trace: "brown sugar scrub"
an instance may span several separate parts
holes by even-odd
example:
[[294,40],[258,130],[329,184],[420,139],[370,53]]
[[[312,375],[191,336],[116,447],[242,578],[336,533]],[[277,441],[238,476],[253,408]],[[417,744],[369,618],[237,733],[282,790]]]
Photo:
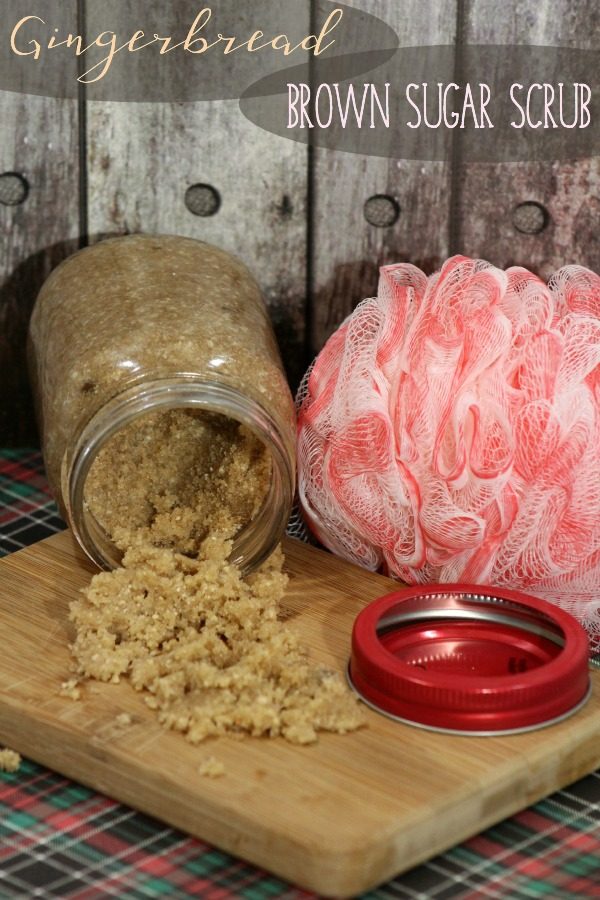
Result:
[[208,778],[218,778],[225,774],[225,768],[224,763],[213,756],[211,756],[204,759],[198,768],[198,774]]
[[100,451],[91,468],[86,482],[85,503],[91,513],[122,551],[144,539],[154,546],[167,547],[185,554],[195,554],[211,529],[233,533],[255,518],[266,498],[271,477],[271,460],[266,448],[250,431],[233,420],[217,414],[187,409],[177,409],[145,415],[117,432]]
[[197,743],[208,737],[230,733],[273,737],[281,735],[292,743],[307,744],[316,741],[318,730],[346,733],[363,725],[362,710],[338,674],[311,663],[293,631],[277,620],[278,607],[288,579],[282,572],[283,555],[279,549],[254,574],[244,577],[230,561],[231,541],[213,532],[202,543],[195,558],[167,549],[153,546],[142,536],[125,551],[121,568],[96,575],[80,599],[71,604],[71,618],[77,630],[72,649],[81,676],[115,683],[125,676],[136,690],[146,692],[146,703],[156,711],[161,725],[183,733],[191,743]]
[[242,426],[221,416],[184,409],[148,414],[116,433],[97,456],[86,483],[86,501],[91,511],[124,553],[121,569],[96,575],[82,597],[70,607],[77,634],[73,648],[80,676],[115,682],[125,675],[136,690],[145,691],[163,726],[183,732],[192,743],[230,732],[284,737],[295,744],[315,742],[318,730],[345,732],[357,728],[363,721],[356,701],[338,676],[310,664],[293,633],[276,619],[287,580],[282,573],[283,556],[279,550],[255,573],[245,578],[229,560],[235,531],[255,516],[266,495],[272,467],[265,447]]
[[61,683],[59,694],[61,697],[66,697],[72,700],[77,701],[81,699],[81,691],[79,687],[79,682],[77,678],[71,678]]
[[10,749],[4,748],[0,748],[0,772],[13,773],[17,772],[21,765],[22,759],[19,753]]
[[[102,464],[102,452],[113,437],[148,415],[185,410],[219,415],[240,424],[267,448],[271,469],[268,492],[256,516],[239,527],[233,541],[234,558],[246,572],[258,566],[274,550],[284,532],[293,499],[295,484],[295,423],[294,406],[265,303],[255,279],[241,262],[220,249],[193,239],[175,236],[137,234],[101,241],[69,257],[51,273],[37,298],[29,330],[29,361],[49,485],[84,552],[102,568],[118,567],[121,555],[106,530],[90,512],[90,506],[110,508],[102,497],[101,477],[93,478]],[[180,419],[170,421],[170,442],[188,448],[193,441],[191,422]],[[161,497],[162,512],[168,515],[168,496]],[[165,476],[172,463],[163,455]],[[218,439],[222,444],[227,433],[223,426]],[[241,435],[235,430],[229,432],[236,442]],[[197,476],[192,471],[190,491]]]
[[319,730],[346,732],[362,724],[359,706],[340,678],[310,663],[293,632],[276,619],[285,584],[279,545],[289,516],[295,487],[295,410],[265,305],[256,281],[242,263],[225,252],[193,239],[171,236],[132,235],[103,241],[73,255],[53,272],[41,290],[30,322],[29,360],[49,482],[62,512],[84,550],[105,571],[94,578],[70,612],[77,633],[73,645],[78,677],[64,684],[63,694],[76,700],[87,677],[111,682],[126,678],[147,697],[164,726],[181,731],[193,742],[217,734],[281,735],[300,744],[314,741]]

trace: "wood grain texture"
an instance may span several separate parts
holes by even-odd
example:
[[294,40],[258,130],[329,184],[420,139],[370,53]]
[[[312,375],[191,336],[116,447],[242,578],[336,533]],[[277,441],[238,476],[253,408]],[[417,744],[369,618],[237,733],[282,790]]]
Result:
[[[437,269],[449,254],[450,163],[381,159],[314,148],[313,205],[310,226],[312,249],[311,304],[311,350],[317,353],[327,338],[361,300],[375,294],[379,267],[384,263],[408,261],[422,267],[428,274]],[[455,38],[456,0],[405,0],[391,4],[386,0],[359,0],[354,6],[380,17],[398,33],[400,46],[452,44]],[[393,196],[402,211],[396,224],[388,228],[380,228],[369,224],[364,217],[364,202],[377,195]]]
[[[453,251],[484,258],[498,266],[523,265],[545,278],[562,265],[575,262],[600,272],[600,244],[597,237],[600,226],[600,156],[576,161],[491,164],[473,163],[464,165],[455,173],[457,190],[454,217]],[[523,0],[500,7],[492,0],[465,0],[461,39],[467,43],[512,43],[544,46],[597,47],[600,34],[600,11],[596,0],[557,0],[551,3]],[[513,211],[519,203],[534,201],[544,206],[549,214],[548,226],[540,234],[528,235],[520,233],[513,224]]]
[[[300,378],[305,365],[306,248],[307,242],[306,205],[308,171],[306,147],[270,134],[254,126],[241,114],[237,100],[191,103],[124,104],[92,101],[88,105],[88,148],[89,230],[91,242],[108,234],[139,231],[180,234],[211,242],[239,256],[252,270],[266,297],[292,383]],[[193,215],[185,205],[186,189],[201,182],[217,189],[222,203],[216,215],[205,217]],[[238,35],[251,34],[255,27],[252,5],[240,4]],[[88,0],[86,17],[89,34],[97,32],[98,4]],[[305,5],[304,26],[308,34],[310,19],[309,0],[298,0]],[[176,22],[176,6],[172,6],[174,25],[184,26],[190,22]]]
[[[25,359],[26,334],[30,313],[39,288],[51,270],[66,256],[79,247],[79,146],[77,101],[46,98],[0,91],[0,173],[17,173],[25,178],[30,188],[25,203],[15,206],[0,204],[0,446],[22,445],[35,441],[36,434]],[[49,12],[59,28],[63,22],[76,22],[76,0],[68,0],[60,6],[53,0],[48,5],[33,0],[26,10],[28,14]],[[3,12],[7,22],[18,22],[21,5],[11,1]],[[65,63],[62,77],[77,79],[76,63],[73,59]]]
[[[162,730],[141,697],[127,685],[88,684],[79,703],[59,696],[60,683],[70,675],[68,605],[93,572],[68,531],[0,561],[0,626],[4,640],[0,669],[0,741],[60,772],[320,894],[342,896],[357,894],[432,856],[587,773],[600,764],[600,672],[592,672],[593,694],[586,706],[568,720],[541,731],[507,737],[479,738],[437,734],[397,723],[368,710],[366,728],[351,735],[323,735],[314,746],[296,747],[280,739],[215,739],[194,748],[180,735]],[[281,610],[288,623],[300,635],[314,659],[342,671],[346,665],[352,621],[366,602],[398,585],[290,539],[284,545],[291,582]],[[197,774],[200,762],[213,754],[227,767],[225,776],[212,781]],[[131,725],[120,725],[116,716],[124,712],[131,716]]]

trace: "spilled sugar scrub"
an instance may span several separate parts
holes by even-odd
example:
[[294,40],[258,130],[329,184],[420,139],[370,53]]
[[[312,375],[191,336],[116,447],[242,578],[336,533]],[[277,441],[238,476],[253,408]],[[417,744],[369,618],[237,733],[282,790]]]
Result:
[[283,556],[279,549],[254,573],[245,577],[229,560],[234,534],[259,510],[268,489],[270,463],[265,449],[254,436],[236,423],[211,414],[179,410],[148,415],[119,432],[101,451],[88,477],[86,503],[124,553],[121,568],[96,575],[70,610],[77,633],[72,648],[80,677],[115,682],[126,677],[137,691],[143,691],[163,726],[181,732],[194,744],[214,735],[237,734],[280,736],[301,745],[316,741],[318,731],[349,732],[363,724],[360,708],[338,675],[312,663],[294,633],[276,618],[288,579],[282,572]]
[[192,743],[231,732],[284,737],[294,743],[313,743],[319,730],[346,732],[358,727],[362,720],[356,702],[338,675],[310,663],[296,636],[277,619],[277,609],[288,579],[282,572],[282,554],[278,550],[256,574],[243,579],[238,569],[227,562],[232,542],[211,535],[205,540],[196,559],[142,542],[126,551],[121,569],[96,575],[81,599],[71,605],[71,618],[78,632],[73,647],[81,676],[115,682],[126,676],[136,690],[147,692],[147,704],[156,710],[162,725],[184,733]]
[[[205,243],[177,236],[133,235],[99,242],[67,259],[47,279],[36,302],[29,331],[29,361],[43,439],[44,458],[50,487],[83,550],[101,567],[116,571],[98,575],[72,609],[78,677],[64,682],[60,693],[77,700],[80,678],[129,679],[156,706],[162,721],[198,740],[204,734],[228,731],[285,734],[292,740],[311,740],[320,727],[345,730],[357,722],[356,708],[331,678],[309,666],[292,636],[276,622],[277,604],[285,587],[279,555],[256,570],[275,550],[288,518],[295,486],[295,419],[293,403],[264,300],[255,279],[240,261]],[[346,697],[333,712],[335,690]],[[254,575],[247,580],[230,560]],[[251,618],[236,625],[242,610]]]
[[4,748],[0,748],[0,772],[14,773],[18,771],[22,761],[20,754],[10,749]]
[[203,761],[198,768],[198,774],[208,778],[217,778],[225,774],[225,768],[223,762],[212,756],[210,756]]

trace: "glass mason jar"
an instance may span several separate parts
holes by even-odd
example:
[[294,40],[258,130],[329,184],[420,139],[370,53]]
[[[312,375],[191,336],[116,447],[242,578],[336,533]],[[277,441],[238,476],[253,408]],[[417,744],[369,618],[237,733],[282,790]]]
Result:
[[115,433],[146,413],[187,408],[222,414],[247,426],[270,451],[272,476],[265,500],[256,516],[242,527],[234,538],[232,560],[248,573],[268,557],[285,532],[295,488],[295,420],[293,403],[263,299],[255,280],[241,262],[219,249],[192,239],[173,236],[132,235],[100,242],[69,257],[49,276],[38,296],[32,316],[29,335],[29,362],[48,479],[61,511],[87,555],[102,568],[116,568],[122,555],[87,507],[84,498],[86,478],[98,453]]

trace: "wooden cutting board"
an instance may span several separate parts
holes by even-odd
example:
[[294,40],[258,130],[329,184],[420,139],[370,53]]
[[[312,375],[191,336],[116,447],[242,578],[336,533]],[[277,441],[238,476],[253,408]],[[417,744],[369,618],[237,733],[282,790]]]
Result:
[[[86,686],[81,703],[59,696],[60,683],[70,676],[68,604],[93,571],[68,531],[0,561],[0,626],[4,644],[0,658],[0,741],[45,765],[302,886],[327,895],[346,896],[362,892],[444,850],[600,766],[600,671],[592,672],[593,694],[587,705],[572,718],[543,730],[509,737],[477,738],[436,734],[398,723],[367,710],[368,727],[350,736],[324,735],[315,746],[295,747],[279,739],[216,739],[194,748],[179,735],[162,731],[141,697],[127,684]],[[299,631],[315,659],[345,669],[353,619],[366,602],[389,590],[393,583],[294,541],[286,542],[286,557],[291,580],[283,611],[291,626]],[[225,762],[226,775],[211,780],[198,774],[199,763],[210,754]],[[115,717],[124,711],[132,717],[130,726],[119,725]]]

